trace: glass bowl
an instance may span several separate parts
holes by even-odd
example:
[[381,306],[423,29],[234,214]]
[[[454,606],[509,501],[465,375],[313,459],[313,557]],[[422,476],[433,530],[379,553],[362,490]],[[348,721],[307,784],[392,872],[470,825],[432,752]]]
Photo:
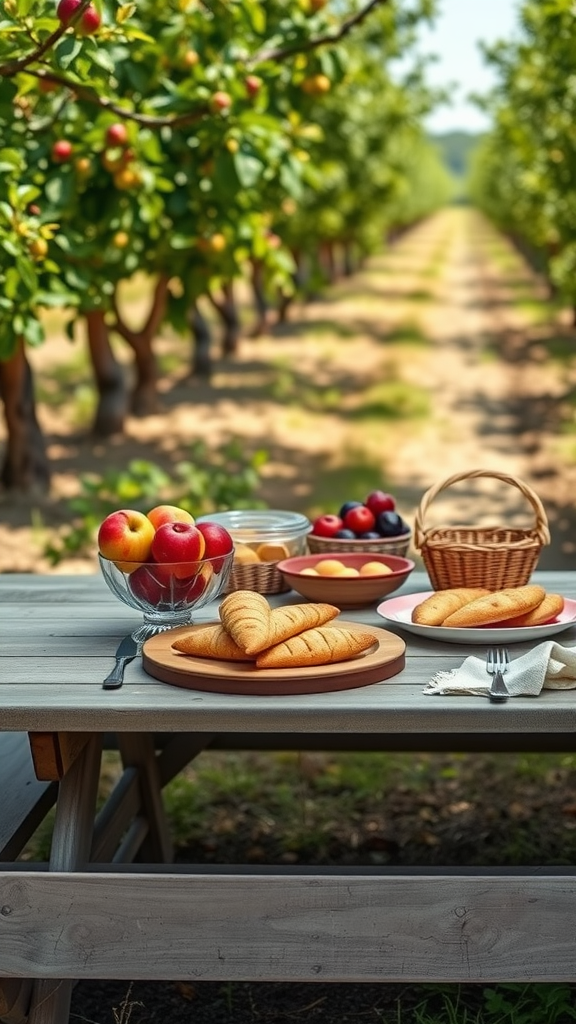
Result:
[[99,554],[100,569],[111,592],[128,606],[143,613],[144,623],[131,634],[135,640],[142,642],[155,634],[174,627],[193,622],[193,613],[221,595],[227,584],[233,562],[234,550],[227,554],[192,562],[165,563],[135,562],[128,572],[129,563],[122,561],[122,569],[113,561]]

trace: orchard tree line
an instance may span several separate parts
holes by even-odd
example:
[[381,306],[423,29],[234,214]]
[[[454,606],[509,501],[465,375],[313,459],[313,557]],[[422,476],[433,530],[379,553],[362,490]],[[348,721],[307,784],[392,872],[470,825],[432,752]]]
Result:
[[486,50],[486,56],[498,74],[498,83],[487,103],[495,126],[480,144],[473,160],[470,189],[472,199],[516,244],[549,281],[552,292],[576,310],[576,27],[574,3],[569,0],[528,0],[519,8],[520,29],[517,41],[498,44]]
[[[43,311],[58,307],[68,312],[68,335],[87,339],[97,397],[93,432],[103,438],[122,431],[127,414],[145,415],[158,409],[158,367],[153,343],[165,323],[183,337],[191,374],[209,377],[213,359],[205,303],[217,310],[223,324],[222,353],[233,356],[240,336],[234,284],[249,279],[255,299],[254,335],[285,314],[293,297],[316,281],[351,272],[392,233],[427,215],[448,198],[448,178],[421,127],[422,117],[438,99],[425,84],[425,70],[415,56],[403,77],[393,74],[395,62],[411,53],[420,23],[432,16],[435,0],[133,0],[4,0],[0,21],[0,392],[8,431],[0,479],[5,490],[49,489],[50,469],[35,409],[34,382],[26,350],[44,342]],[[139,328],[128,325],[119,295],[121,284],[142,273],[149,286],[149,308]],[[130,347],[134,370],[130,392],[112,344],[118,336]]]

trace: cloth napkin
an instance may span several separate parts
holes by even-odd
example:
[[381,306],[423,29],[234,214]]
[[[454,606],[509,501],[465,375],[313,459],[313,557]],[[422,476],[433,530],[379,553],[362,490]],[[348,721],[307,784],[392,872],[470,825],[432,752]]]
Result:
[[[508,669],[504,676],[507,687],[511,696],[538,696],[542,689],[567,689],[576,688],[576,648],[564,647],[552,641],[548,641],[538,645],[528,652],[516,658],[511,657]],[[449,671],[439,671],[426,685],[423,694],[464,695],[487,695],[493,678],[487,673],[485,660],[471,656],[466,658],[459,668]]]

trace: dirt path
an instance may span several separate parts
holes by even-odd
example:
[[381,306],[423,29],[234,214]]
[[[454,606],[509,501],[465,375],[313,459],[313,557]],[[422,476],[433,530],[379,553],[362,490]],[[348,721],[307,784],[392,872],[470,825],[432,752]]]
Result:
[[[41,403],[39,411],[54,470],[53,494],[30,513],[29,503],[5,499],[0,505],[0,571],[54,571],[40,552],[47,536],[70,518],[65,499],[78,492],[79,474],[126,466],[131,458],[145,458],[168,469],[187,456],[190,441],[203,438],[213,447],[239,437],[247,453],[263,447],[271,454],[262,479],[262,496],[271,506],[299,508],[313,515],[377,485],[396,492],[403,515],[411,522],[425,489],[453,474],[481,467],[523,477],[543,499],[553,527],[554,544],[543,553],[542,566],[556,567],[573,554],[574,521],[571,509],[574,479],[569,453],[559,445],[558,399],[575,380],[573,360],[549,361],[547,343],[551,336],[568,334],[560,317],[541,323],[542,286],[509,246],[474,212],[461,208],[444,211],[405,235],[392,249],[370,260],[361,272],[330,287],[321,299],[292,309],[290,322],[263,339],[243,339],[239,359],[219,364],[210,386],[188,379],[186,343],[166,335],[158,349],[176,367],[163,378],[163,414],[127,422],[126,436],[106,445],[93,443],[79,416],[86,372],[82,365],[82,339],[73,347],[55,330],[48,345],[32,354],[40,394],[49,394],[57,371],[63,380],[57,404]],[[446,522],[501,522],[521,514],[531,520],[531,511],[515,489],[499,485],[446,491],[434,502],[434,518]],[[62,561],[55,572],[95,571],[93,551],[87,557]],[[141,303],[136,293],[131,314],[137,316]]]

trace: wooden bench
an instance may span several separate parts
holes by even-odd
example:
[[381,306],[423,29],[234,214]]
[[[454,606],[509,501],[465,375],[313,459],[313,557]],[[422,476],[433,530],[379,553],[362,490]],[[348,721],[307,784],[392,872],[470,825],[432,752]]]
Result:
[[36,774],[27,732],[0,733],[0,785],[2,792],[2,811],[0,819],[0,861],[12,861],[19,855],[34,832],[55,802],[58,790],[57,783],[53,781],[39,781]]
[[[57,796],[58,786],[55,781],[40,781],[36,775],[28,734],[20,732],[0,733],[0,785],[2,792],[2,810],[0,818],[0,861],[15,861],[54,804]],[[9,1024],[22,1020],[26,1013],[31,991],[31,980],[7,979],[0,986],[0,1020]]]

